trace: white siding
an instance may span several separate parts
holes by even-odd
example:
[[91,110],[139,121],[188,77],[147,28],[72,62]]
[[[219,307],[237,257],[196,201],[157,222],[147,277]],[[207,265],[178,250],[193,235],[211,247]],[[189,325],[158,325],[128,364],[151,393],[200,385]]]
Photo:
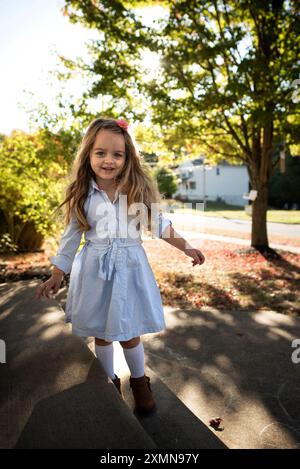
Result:
[[[206,200],[216,200],[220,198],[228,204],[244,206],[248,204],[247,200],[243,199],[243,194],[249,192],[249,176],[245,165],[240,166],[222,165],[205,167],[205,174],[203,177],[203,169],[202,165],[194,166],[189,162],[185,162],[175,170],[178,175],[187,174],[192,170],[191,177],[180,184],[175,196],[179,196],[191,200],[203,200],[203,195],[204,177],[205,175],[205,188]],[[195,188],[191,188],[190,182],[194,183]]]

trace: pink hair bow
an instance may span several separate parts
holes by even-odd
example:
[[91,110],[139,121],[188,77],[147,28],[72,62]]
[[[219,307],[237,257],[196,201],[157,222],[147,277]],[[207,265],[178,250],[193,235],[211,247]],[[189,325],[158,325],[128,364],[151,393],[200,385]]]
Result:
[[116,120],[116,122],[119,126],[125,130],[127,130],[129,125],[126,120],[125,120],[121,118],[120,118]]

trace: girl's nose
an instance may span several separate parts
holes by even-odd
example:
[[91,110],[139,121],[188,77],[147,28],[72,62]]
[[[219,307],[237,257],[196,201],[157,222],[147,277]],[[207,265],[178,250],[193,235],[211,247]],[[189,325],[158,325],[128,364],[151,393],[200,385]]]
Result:
[[104,161],[108,162],[112,162],[113,160],[113,159],[112,155],[107,155],[109,154],[105,155]]

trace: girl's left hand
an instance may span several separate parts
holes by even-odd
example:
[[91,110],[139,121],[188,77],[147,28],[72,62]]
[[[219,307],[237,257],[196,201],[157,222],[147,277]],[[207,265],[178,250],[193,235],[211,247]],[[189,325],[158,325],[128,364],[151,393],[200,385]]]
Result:
[[204,263],[205,262],[205,258],[202,252],[198,249],[193,248],[189,248],[184,250],[185,254],[193,258],[192,264],[194,266],[198,264],[200,265]]

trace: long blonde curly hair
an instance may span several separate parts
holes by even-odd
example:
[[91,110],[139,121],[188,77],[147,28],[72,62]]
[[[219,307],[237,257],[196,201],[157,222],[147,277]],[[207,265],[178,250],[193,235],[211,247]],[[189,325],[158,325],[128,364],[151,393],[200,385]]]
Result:
[[145,204],[148,210],[148,230],[151,230],[151,204],[154,203],[160,204],[163,198],[159,192],[157,182],[151,175],[149,168],[143,160],[128,131],[120,127],[114,119],[98,117],[91,122],[82,140],[74,160],[69,177],[71,181],[68,185],[65,192],[65,197],[62,203],[58,206],[57,210],[65,206],[64,222],[66,226],[70,223],[73,213],[78,221],[79,228],[82,232],[88,231],[91,227],[87,221],[84,209],[84,204],[88,195],[89,187],[89,183],[94,174],[90,164],[90,160],[89,156],[94,144],[98,132],[103,129],[108,130],[117,134],[123,135],[125,142],[125,163],[121,173],[116,177],[117,187],[120,194],[126,194],[128,207],[133,203],[139,202]]

